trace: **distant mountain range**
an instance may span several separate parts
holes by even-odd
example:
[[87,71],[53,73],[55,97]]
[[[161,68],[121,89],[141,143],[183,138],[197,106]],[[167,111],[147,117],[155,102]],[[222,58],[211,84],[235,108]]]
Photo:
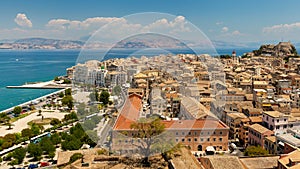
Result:
[[[52,39],[38,38],[30,38],[15,40],[10,40],[6,39],[4,40],[0,40],[0,49],[12,49],[16,50],[27,49],[80,49],[84,47],[87,49],[95,49],[112,47],[119,48],[185,48],[189,46],[195,47],[195,48],[203,46],[203,45],[195,43],[190,41],[182,42],[178,40],[167,37],[162,36],[152,35],[147,36],[143,35],[142,37],[132,37],[121,41],[114,45],[106,43],[98,42],[90,42],[85,45],[85,41],[65,40]],[[265,43],[259,42],[247,42],[243,43],[218,41],[211,41],[216,48],[220,49],[233,48],[237,49],[240,48],[256,48]],[[295,43],[295,46],[300,46],[300,43]]]
[[0,44],[0,49],[80,49],[84,44],[85,43],[81,41],[61,40],[54,39],[36,38],[26,38],[28,39],[24,39],[16,40],[12,42],[10,42],[7,40],[1,43]]

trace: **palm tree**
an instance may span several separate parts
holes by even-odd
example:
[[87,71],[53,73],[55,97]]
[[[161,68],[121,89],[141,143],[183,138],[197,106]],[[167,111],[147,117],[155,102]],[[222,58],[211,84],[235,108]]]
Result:
[[42,114],[42,110],[39,110],[39,112],[38,116],[41,116]]
[[12,123],[8,122],[7,121],[8,130],[11,130],[13,125]]

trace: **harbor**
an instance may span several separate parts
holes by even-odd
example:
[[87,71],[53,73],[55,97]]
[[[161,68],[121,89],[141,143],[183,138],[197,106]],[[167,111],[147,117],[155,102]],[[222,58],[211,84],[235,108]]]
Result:
[[6,88],[11,89],[63,89],[71,87],[71,84],[62,84],[59,80],[59,82],[52,81],[48,81],[46,82],[31,83],[27,83],[23,85],[17,86],[6,86]]

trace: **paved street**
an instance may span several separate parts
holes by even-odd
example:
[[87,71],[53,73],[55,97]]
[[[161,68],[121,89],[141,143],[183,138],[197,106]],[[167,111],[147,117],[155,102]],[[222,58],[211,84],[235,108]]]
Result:
[[[8,127],[6,126],[1,126],[0,129],[0,136],[3,136],[9,133],[15,133],[20,132],[24,129],[29,127],[27,123],[33,120],[40,119],[42,118],[42,116],[37,116],[38,114],[38,112],[31,114],[30,115],[18,120],[19,121],[14,122],[11,130],[7,130]],[[43,117],[45,118],[56,118],[60,120],[62,120],[67,113],[59,113],[59,111],[57,110],[54,112],[42,112]],[[50,125],[46,125],[45,128],[46,129],[50,127]]]

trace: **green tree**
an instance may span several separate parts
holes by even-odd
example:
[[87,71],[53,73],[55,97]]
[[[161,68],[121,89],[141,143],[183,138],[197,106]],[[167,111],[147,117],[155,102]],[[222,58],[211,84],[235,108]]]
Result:
[[85,103],[80,103],[77,107],[77,112],[79,116],[82,116],[86,114],[87,112],[86,111],[86,107]]
[[16,116],[20,115],[21,111],[22,113],[22,108],[20,106],[16,106],[15,108],[14,106],[13,112]]
[[13,146],[13,142],[9,141],[4,141],[4,142],[1,146],[2,149],[6,149],[12,146]]
[[50,139],[53,144],[56,145],[60,143],[61,143],[61,136],[60,138],[59,134],[55,133],[51,135]]
[[54,79],[54,81],[60,81],[59,77],[56,76]]
[[98,106],[97,105],[94,105],[90,106],[89,112],[92,113],[98,113],[99,111]]
[[15,134],[6,134],[3,139],[6,141],[4,142],[10,142],[15,143],[17,139]]
[[140,151],[145,158],[144,161],[146,165],[149,165],[149,160],[148,158],[152,152],[151,153],[151,148],[160,141],[156,136],[157,136],[164,132],[165,128],[164,124],[162,123],[160,119],[154,119],[148,118],[150,119],[141,119],[137,122],[136,122],[131,125],[131,129],[133,129],[134,130],[133,135],[134,138],[140,138],[142,144],[135,145],[140,149]]
[[65,115],[63,120],[66,121],[73,120],[77,120],[78,118],[75,112],[70,112],[72,113],[68,114]]
[[71,96],[72,95],[72,91],[71,88],[69,88],[65,90],[65,96]]
[[83,144],[78,138],[73,137],[73,139],[69,141],[64,141],[61,143],[62,149],[66,151],[67,150],[79,150]]
[[18,160],[16,159],[12,160],[11,162],[7,163],[13,167],[15,165],[19,164]]
[[61,98],[65,97],[64,96],[64,93],[62,92],[61,92],[57,95]]
[[51,141],[49,137],[45,137],[39,142],[41,143],[39,143],[42,150],[43,151],[47,154],[49,154],[51,152],[55,152],[55,147],[53,143]]
[[40,144],[36,144],[30,143],[28,146],[27,150],[30,155],[32,156],[34,161],[36,161],[40,159],[42,154],[42,150],[40,146],[38,145]]
[[38,112],[38,116],[41,116],[42,114],[42,110],[39,110]]
[[82,159],[83,157],[84,156],[80,153],[76,153],[74,154],[70,157],[69,164],[70,164],[78,160],[78,159]]
[[244,153],[245,156],[255,157],[256,156],[263,156],[268,155],[268,151],[259,146],[251,146],[247,147]]
[[20,148],[16,150],[15,150],[12,155],[14,159],[18,160],[17,161],[17,164],[21,164],[23,161],[25,157],[26,153],[26,149],[24,148]]
[[55,156],[55,152],[50,152],[48,155],[48,156],[52,161]]
[[55,118],[56,119],[52,119],[50,123],[53,127],[54,126],[61,124],[60,120]]
[[34,122],[31,126],[31,130],[34,136],[35,135],[39,135],[41,131],[40,127],[36,124]]
[[63,84],[71,84],[71,81],[68,79],[64,79]]
[[73,106],[73,97],[70,95],[65,95],[67,96],[63,97],[62,102],[62,104],[67,106],[68,108],[72,110]]
[[13,124],[9,122],[8,121],[6,125],[8,126],[8,130],[11,130],[13,125]]
[[10,118],[5,112],[1,113],[0,114],[0,123],[1,123],[5,124],[9,122]]
[[31,129],[27,128],[25,130],[24,128],[21,132],[22,137],[24,137],[29,138],[33,136],[33,133]]
[[118,85],[114,87],[112,91],[112,95],[117,96],[119,96],[122,90],[120,86]]
[[96,95],[98,95],[97,92],[93,92],[89,94],[89,98],[91,102],[93,102],[97,101],[98,96]]
[[85,123],[82,124],[82,127],[86,130],[92,130],[96,127],[96,123],[95,123],[91,120],[87,120],[83,122]]
[[107,91],[102,91],[100,95],[100,100],[99,101],[103,103],[105,105],[107,105],[109,103],[109,99],[110,95]]

